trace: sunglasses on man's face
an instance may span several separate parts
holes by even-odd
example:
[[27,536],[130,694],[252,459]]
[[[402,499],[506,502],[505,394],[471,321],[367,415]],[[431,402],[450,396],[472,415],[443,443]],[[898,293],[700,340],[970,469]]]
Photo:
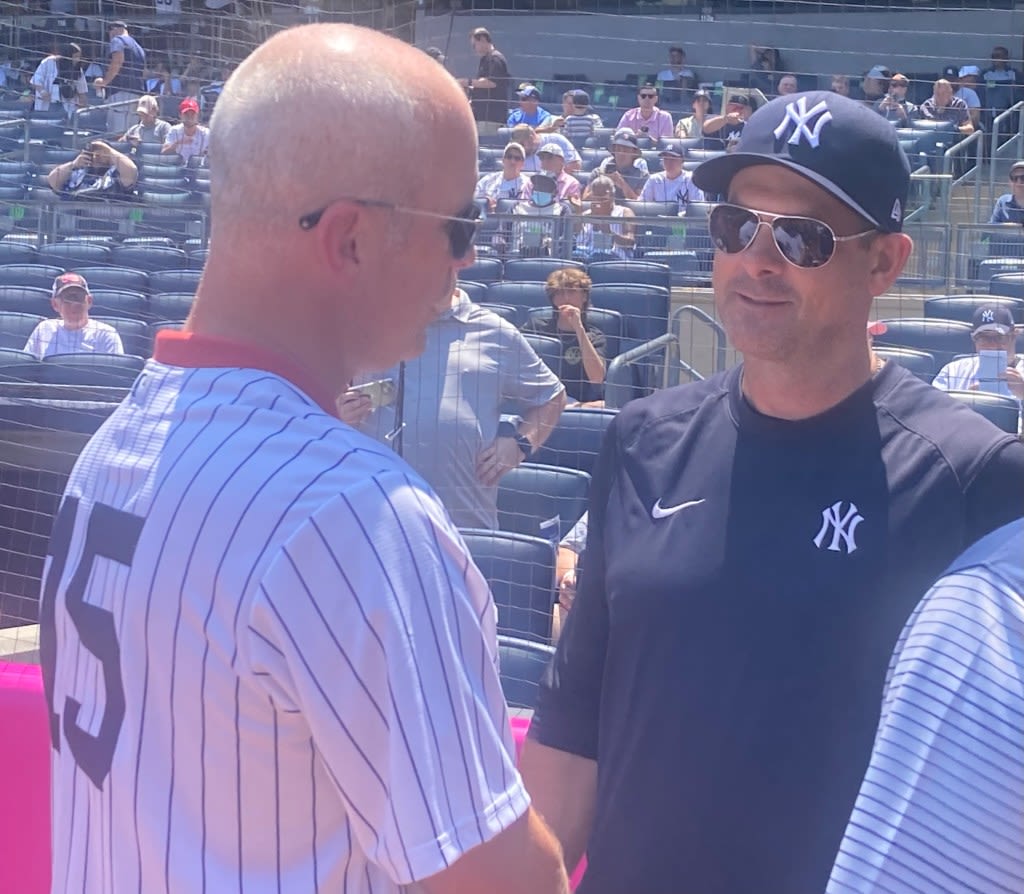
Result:
[[872,229],[845,236],[838,236],[829,225],[817,219],[799,216],[777,215],[730,204],[718,204],[709,213],[709,230],[713,243],[718,250],[730,255],[741,253],[751,245],[762,225],[769,227],[778,250],[788,263],[803,269],[814,269],[822,267],[834,256],[837,243],[855,240],[876,231]]
[[1024,183],[1024,174],[1019,174],[1017,175],[1011,175],[1010,178],[1011,182],[1016,183]]
[[657,97],[657,94],[653,93],[642,93],[638,95],[642,99],[653,99]]

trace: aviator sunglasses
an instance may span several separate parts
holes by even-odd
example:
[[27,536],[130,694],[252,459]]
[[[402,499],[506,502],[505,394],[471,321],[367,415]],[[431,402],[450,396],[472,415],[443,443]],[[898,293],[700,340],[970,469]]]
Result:
[[727,254],[737,254],[747,249],[753,242],[761,225],[768,226],[778,249],[787,262],[799,268],[810,269],[822,267],[833,257],[837,243],[858,239],[877,231],[873,228],[847,236],[837,236],[829,225],[817,219],[799,216],[779,215],[753,210],[741,206],[724,203],[714,206],[709,215],[709,231],[715,248]]
[[445,229],[448,239],[452,258],[457,260],[462,258],[468,253],[479,226],[480,209],[475,203],[471,203],[453,216],[403,206],[380,200],[362,199],[350,197],[339,197],[323,207],[300,218],[298,223],[302,229],[308,231],[316,227],[323,215],[331,205],[339,201],[348,201],[361,206],[390,209],[395,212],[428,217],[445,221]]

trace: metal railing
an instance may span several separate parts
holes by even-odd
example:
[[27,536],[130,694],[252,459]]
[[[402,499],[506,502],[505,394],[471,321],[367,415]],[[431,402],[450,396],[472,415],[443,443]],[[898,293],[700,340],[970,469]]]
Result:
[[[1024,101],[1020,101],[993,119],[991,126],[990,160],[988,184],[988,200],[989,208],[995,202],[1000,188],[996,181],[998,162],[1005,159],[1014,160],[1024,157]],[[1003,124],[1007,125],[1007,134],[1012,125],[1015,114],[1017,118],[1017,131],[1000,145],[999,140]],[[982,222],[980,216],[983,209],[976,206],[976,222]]]
[[698,380],[704,377],[678,357],[678,342],[675,335],[666,333],[618,355],[607,366],[605,378],[605,406],[609,408],[620,408],[636,396],[633,369],[636,364],[664,351],[671,353],[671,348],[675,349],[674,355],[666,358],[662,368],[661,383],[656,387],[665,387],[679,383],[679,369],[683,368]]
[[[670,320],[670,332],[676,336],[679,346],[683,345],[682,322],[684,317],[689,316],[706,325],[711,329],[714,341],[714,367],[713,372],[720,372],[725,370],[727,365],[727,336],[723,327],[709,314],[700,307],[691,304],[682,306],[673,311]],[[699,373],[679,357],[679,361],[690,375]]]
[[[953,227],[952,241],[950,286],[975,291],[988,291],[991,274],[1019,269],[1024,270],[1024,231],[1019,225],[978,223],[974,224],[958,224]],[[983,266],[987,260],[992,263]]]
[[[89,106],[82,108],[76,108],[71,117],[69,128],[72,132],[72,141],[71,148],[77,149],[81,145],[80,137],[84,135],[90,140],[97,138],[95,129],[80,128],[80,120],[83,115],[103,111],[118,110],[123,108],[130,113],[133,112],[138,103],[139,97],[135,96],[129,99]],[[104,136],[114,136],[117,140],[123,135],[110,132]]]

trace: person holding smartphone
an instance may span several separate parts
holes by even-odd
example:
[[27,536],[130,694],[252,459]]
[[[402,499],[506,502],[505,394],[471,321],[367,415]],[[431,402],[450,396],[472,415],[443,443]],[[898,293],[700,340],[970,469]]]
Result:
[[993,303],[979,306],[973,316],[972,338],[977,353],[972,356],[955,360],[943,367],[932,382],[934,386],[943,390],[979,390],[1015,396],[1019,401],[1024,399],[1024,356],[1017,355],[1015,350],[1016,332],[1012,315],[1005,306]]

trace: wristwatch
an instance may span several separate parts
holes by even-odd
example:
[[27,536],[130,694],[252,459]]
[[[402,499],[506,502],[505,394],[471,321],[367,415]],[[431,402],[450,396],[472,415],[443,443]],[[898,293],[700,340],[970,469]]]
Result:
[[519,432],[516,426],[510,421],[499,421],[498,432],[498,437],[508,437],[513,438],[523,455],[523,460],[528,460],[533,453],[533,445],[527,437]]

